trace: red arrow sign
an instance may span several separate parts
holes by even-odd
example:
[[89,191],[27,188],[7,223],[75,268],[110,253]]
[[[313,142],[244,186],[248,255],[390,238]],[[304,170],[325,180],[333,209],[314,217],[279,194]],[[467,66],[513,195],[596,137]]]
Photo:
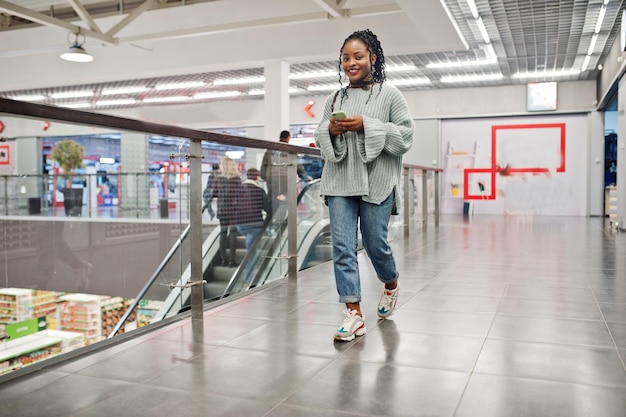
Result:
[[304,111],[312,118],[316,116],[314,114],[311,110],[312,106],[316,103],[312,100],[307,103],[308,104],[304,107]]
[[5,127],[5,126],[0,120],[0,133],[2,133]]

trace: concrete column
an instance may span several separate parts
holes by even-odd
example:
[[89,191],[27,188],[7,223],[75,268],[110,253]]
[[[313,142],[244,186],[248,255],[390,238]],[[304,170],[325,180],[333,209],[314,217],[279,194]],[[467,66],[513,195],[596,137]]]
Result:
[[265,80],[264,113],[265,128],[263,137],[268,140],[278,140],[280,131],[285,130],[289,130],[289,81],[288,77],[290,68],[289,64],[283,61],[268,61],[265,66]]
[[121,150],[121,164],[122,168],[121,193],[120,209],[129,214],[133,212],[140,214],[140,217],[147,217],[149,209],[149,178],[148,174],[149,156],[148,150],[149,144],[147,135],[136,133],[122,133],[120,142]]
[[626,80],[623,76],[619,82],[618,91],[618,135],[617,140],[618,144],[617,157],[617,173],[616,177],[617,197],[617,219],[621,228],[625,228],[623,223],[626,216],[626,119],[624,116],[626,112]]

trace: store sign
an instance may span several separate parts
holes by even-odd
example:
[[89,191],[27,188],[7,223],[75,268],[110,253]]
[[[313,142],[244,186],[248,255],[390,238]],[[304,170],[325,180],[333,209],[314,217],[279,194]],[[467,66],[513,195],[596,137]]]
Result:
[[45,317],[41,317],[15,323],[11,323],[5,324],[5,332],[8,337],[12,340],[25,336],[36,333],[43,330],[46,330],[46,326],[47,326]]

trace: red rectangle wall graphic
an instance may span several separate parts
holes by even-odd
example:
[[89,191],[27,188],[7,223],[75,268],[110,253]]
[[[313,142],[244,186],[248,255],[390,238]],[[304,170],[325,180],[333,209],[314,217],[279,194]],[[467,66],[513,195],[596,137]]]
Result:
[[[565,172],[566,130],[565,123],[553,123],[549,124],[531,124],[495,125],[491,127],[491,167],[464,168],[464,200],[496,200],[497,175],[503,176],[520,175],[545,175]],[[470,177],[474,174],[487,174],[492,186],[487,187],[483,184],[479,184],[479,189],[490,189],[490,194],[470,194]]]

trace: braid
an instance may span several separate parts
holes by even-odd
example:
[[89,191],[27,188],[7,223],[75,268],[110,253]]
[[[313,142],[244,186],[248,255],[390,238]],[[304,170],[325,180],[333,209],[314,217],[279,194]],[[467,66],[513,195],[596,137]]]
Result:
[[386,81],[385,58],[382,47],[376,35],[368,29],[359,31],[355,31],[345,39],[340,50],[338,69],[339,82],[341,86],[341,102],[347,95],[348,88],[343,86],[341,78],[342,63],[342,54],[343,48],[348,41],[355,40],[361,41],[367,48],[371,55],[376,55],[376,60],[372,67],[372,78],[375,83],[379,84],[379,94],[382,89],[382,84]]

